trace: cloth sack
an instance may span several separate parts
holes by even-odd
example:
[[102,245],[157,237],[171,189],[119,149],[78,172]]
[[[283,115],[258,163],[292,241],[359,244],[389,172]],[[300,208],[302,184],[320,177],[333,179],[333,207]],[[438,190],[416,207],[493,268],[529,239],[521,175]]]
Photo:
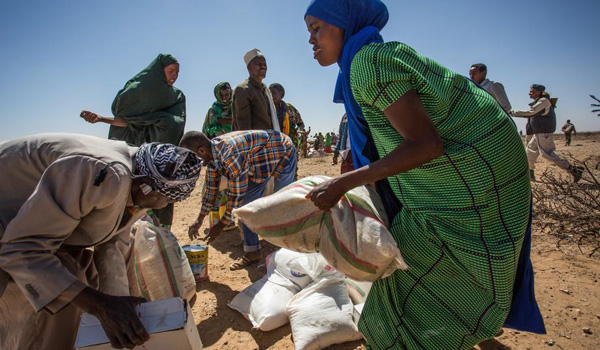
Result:
[[372,282],[360,281],[355,281],[347,277],[345,280],[349,295],[354,305],[362,304],[365,303],[369,293],[372,286]]
[[336,205],[329,211],[320,210],[305,196],[311,189],[330,178],[324,176],[311,176],[295,182],[274,194],[254,201],[233,211],[240,220],[264,239],[277,246],[303,253],[319,252],[333,268],[356,281],[372,281],[389,276],[396,270],[407,268],[395,241],[386,226],[387,221],[381,200],[375,191],[369,186],[360,186],[346,193]]
[[176,297],[186,298],[189,302],[196,292],[196,283],[185,253],[172,233],[164,228],[158,227],[147,221],[139,220],[131,227],[135,232],[135,241],[132,252],[134,281],[130,280],[130,295],[145,297],[149,301],[153,301]]
[[290,320],[295,350],[311,350],[322,349],[334,344],[338,344],[361,339],[361,334],[353,320],[353,305],[349,297],[344,278],[339,276],[320,278],[292,297],[287,307],[287,313]]
[[[241,313],[245,318],[251,322],[254,328],[264,331],[269,331],[280,327],[288,323],[289,321],[286,311],[286,307],[291,298],[301,289],[289,280],[285,286],[272,281],[274,274],[267,274],[236,295],[228,304],[229,307]],[[278,282],[284,281],[284,277],[280,275],[274,279]]]

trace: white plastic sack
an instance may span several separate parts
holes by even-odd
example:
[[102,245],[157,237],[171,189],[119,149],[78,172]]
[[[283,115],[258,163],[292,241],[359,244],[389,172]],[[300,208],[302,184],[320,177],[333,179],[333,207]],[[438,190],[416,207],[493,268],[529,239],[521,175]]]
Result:
[[295,295],[288,304],[287,311],[291,325],[293,339],[296,350],[311,350],[322,349],[334,344],[338,344],[361,339],[362,337],[353,319],[353,305],[351,301],[343,278],[330,278],[319,279]]
[[[305,254],[282,248],[270,254],[266,259],[267,275],[276,274],[270,278],[270,280],[281,285],[288,285],[288,281],[290,281],[300,289],[304,288],[314,280],[304,269],[298,268],[299,267],[294,268],[289,265],[293,260],[305,258]],[[281,277],[286,278],[282,282],[280,277]]]
[[300,273],[306,274],[310,277],[312,282],[320,278],[331,277],[344,278],[344,276],[334,269],[325,259],[320,253],[296,253],[296,256],[289,260],[287,266],[291,269]]
[[360,186],[350,191],[328,212],[320,210],[305,196],[313,188],[329,178],[325,176],[312,176],[297,181],[274,194],[257,200],[235,210],[234,214],[249,227],[264,239],[277,246],[303,253],[319,252],[336,270],[357,281],[372,281],[389,276],[396,270],[407,268],[395,241],[386,227],[387,220],[381,200],[375,191],[368,186]]
[[288,323],[289,321],[286,311],[286,307],[291,298],[301,289],[292,284],[285,286],[275,283],[269,280],[269,273],[257,281],[236,295],[232,301],[228,303],[229,307],[239,312],[252,323],[253,327],[265,331],[269,331],[275,329]]
[[145,297],[148,301],[155,301],[175,297],[185,298],[189,301],[196,293],[196,283],[187,258],[176,237],[168,230],[158,227],[147,221],[139,220],[133,226],[135,233],[135,241],[132,254],[134,283],[130,280],[130,291],[132,295]]

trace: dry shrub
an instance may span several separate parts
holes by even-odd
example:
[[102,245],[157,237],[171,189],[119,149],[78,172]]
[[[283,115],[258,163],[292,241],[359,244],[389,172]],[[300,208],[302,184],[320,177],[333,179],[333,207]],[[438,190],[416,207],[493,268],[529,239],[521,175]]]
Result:
[[558,249],[566,242],[576,243],[581,253],[591,257],[600,251],[600,185],[596,168],[596,162],[591,157],[582,162],[575,162],[583,165],[586,169],[583,177],[579,183],[573,183],[572,178],[554,172],[548,169],[539,177],[539,182],[533,184],[534,214],[533,225],[541,230],[557,237],[557,245]]

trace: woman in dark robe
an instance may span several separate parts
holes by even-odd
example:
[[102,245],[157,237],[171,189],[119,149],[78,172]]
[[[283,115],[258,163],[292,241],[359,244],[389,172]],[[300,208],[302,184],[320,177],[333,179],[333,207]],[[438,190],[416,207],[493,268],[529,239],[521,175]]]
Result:
[[[184,132],[186,113],[185,96],[182,91],[173,86],[179,74],[179,62],[170,54],[159,54],[146,68],[129,80],[117,94],[112,104],[112,112],[115,118],[102,116],[89,111],[82,111],[80,116],[90,123],[105,123],[110,125],[108,138],[125,141],[129,144],[137,146],[147,142],[156,142],[178,144]],[[160,223],[164,226],[168,227],[172,224],[173,206],[169,204],[167,208],[155,211]]]

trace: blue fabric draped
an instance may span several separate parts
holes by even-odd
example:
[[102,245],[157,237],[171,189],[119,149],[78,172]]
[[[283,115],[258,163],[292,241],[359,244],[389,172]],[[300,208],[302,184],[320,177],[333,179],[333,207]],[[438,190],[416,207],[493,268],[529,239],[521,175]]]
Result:
[[[386,24],[388,20],[388,10],[380,0],[313,0],[310,4],[305,15],[310,15],[344,30],[344,47],[338,62],[340,69],[336,84],[334,95],[334,102],[344,104],[348,120],[348,128],[354,164],[356,168],[363,167],[380,159],[362,110],[354,98],[350,83],[350,70],[352,61],[356,53],[364,46],[371,43],[382,43],[383,39],[379,32]],[[530,258],[531,230],[531,209],[527,231],[523,241],[513,291],[513,301],[505,326],[514,329],[536,333],[545,334],[545,329],[542,317],[535,299],[533,270]],[[378,192],[382,197],[390,223],[401,208],[401,204],[394,195],[387,180],[382,180],[377,183]]]
[[532,219],[533,199],[531,202],[529,219],[526,233],[524,237],[519,258],[519,261],[513,289],[513,298],[510,311],[505,322],[504,327],[541,334],[546,334],[546,332],[543,319],[535,298],[533,267],[530,258],[532,227]]

